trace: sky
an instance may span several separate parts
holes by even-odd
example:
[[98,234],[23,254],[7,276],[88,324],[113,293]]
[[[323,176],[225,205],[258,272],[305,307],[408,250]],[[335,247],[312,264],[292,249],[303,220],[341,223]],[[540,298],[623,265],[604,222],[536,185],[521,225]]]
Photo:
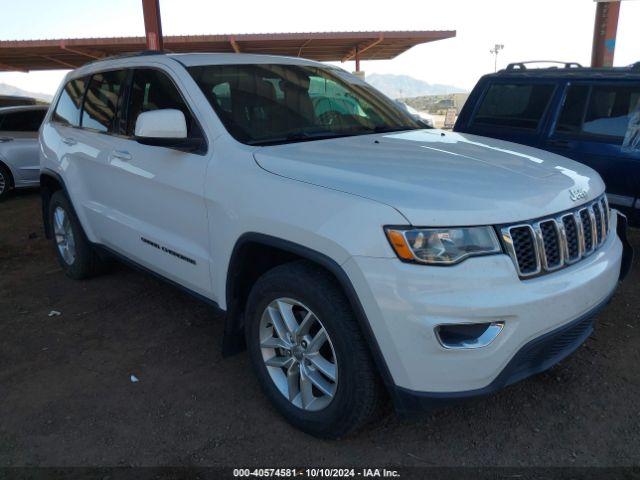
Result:
[[[298,0],[247,0],[227,2],[199,0],[160,0],[163,32],[168,35],[377,30],[458,30],[455,38],[418,46],[390,61],[362,61],[361,68],[367,73],[384,73],[405,74],[432,83],[448,84],[470,90],[481,75],[493,70],[494,59],[490,51],[496,43],[505,45],[498,58],[498,67],[504,67],[510,62],[529,60],[552,60],[575,61],[588,66],[590,59],[596,3],[592,0],[395,0],[391,1],[327,0],[305,3]],[[133,36],[144,36],[141,0],[32,0],[26,1],[0,0],[2,15],[1,40]],[[626,0],[622,2],[616,47],[615,66],[624,66],[640,60],[640,0]],[[23,73],[0,73],[0,82],[17,86],[25,90],[53,94],[66,71]],[[353,71],[353,62],[345,62],[342,66]]]

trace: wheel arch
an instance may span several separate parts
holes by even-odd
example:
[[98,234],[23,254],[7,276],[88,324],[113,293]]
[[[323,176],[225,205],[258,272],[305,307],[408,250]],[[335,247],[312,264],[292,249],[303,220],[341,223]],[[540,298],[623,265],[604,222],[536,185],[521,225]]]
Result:
[[64,182],[60,176],[56,173],[48,170],[43,170],[40,175],[40,192],[42,208],[42,216],[45,234],[45,237],[49,239],[52,238],[52,232],[48,214],[50,199],[55,192],[62,190],[68,196]]
[[14,177],[13,172],[8,164],[4,161],[2,157],[0,155],[0,167],[4,168],[7,171],[9,175],[9,187],[14,189],[15,185],[15,181]]
[[297,260],[306,260],[319,266],[328,272],[335,279],[347,298],[354,313],[373,359],[377,370],[384,384],[391,394],[394,390],[394,384],[388,367],[370,325],[364,309],[348,276],[342,267],[330,257],[320,252],[290,241],[264,234],[251,232],[244,234],[238,238],[232,252],[227,271],[226,294],[227,314],[225,318],[225,327],[223,343],[223,355],[228,356],[245,349],[244,338],[244,310],[249,291],[257,279],[268,270],[278,265]]

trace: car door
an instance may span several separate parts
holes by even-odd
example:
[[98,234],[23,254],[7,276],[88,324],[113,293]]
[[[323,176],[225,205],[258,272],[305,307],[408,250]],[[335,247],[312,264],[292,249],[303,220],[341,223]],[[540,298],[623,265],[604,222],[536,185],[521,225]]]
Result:
[[124,134],[111,136],[107,163],[109,171],[104,185],[105,211],[101,216],[99,229],[102,242],[110,248],[136,262],[202,295],[210,296],[211,292],[208,222],[203,192],[209,155],[206,146],[198,151],[185,151],[173,148],[144,145],[137,142],[134,136],[136,119],[140,113],[158,109],[178,109],[184,113],[190,138],[204,139],[204,133],[176,82],[169,72],[153,68],[137,68],[130,73],[126,110],[121,117],[124,122]]
[[39,182],[38,130],[46,113],[46,109],[42,108],[35,109],[21,109],[8,112],[0,115],[0,157],[11,169],[15,186],[19,187],[36,186]]
[[89,239],[95,241],[95,237],[86,213],[86,207],[91,201],[91,189],[85,184],[86,180],[85,166],[86,154],[91,150],[82,143],[82,131],[79,127],[83,101],[89,77],[81,77],[67,82],[59,95],[50,121],[45,123],[41,132],[41,138],[43,153],[47,157],[46,168],[55,170],[64,180],[69,197]]
[[456,131],[460,131],[514,142],[532,146],[538,147],[548,116],[547,114],[557,89],[557,82],[553,80],[546,80],[540,81],[528,79],[501,79],[496,81],[489,82],[481,98],[475,107],[470,120],[466,127],[461,128],[457,126]]
[[600,82],[572,82],[567,85],[561,106],[553,129],[547,140],[547,149],[588,165],[598,172],[604,178],[609,199],[612,204],[633,215],[637,215],[633,208],[640,192],[640,142],[634,141],[634,125],[640,129],[640,83],[623,81],[614,83]]

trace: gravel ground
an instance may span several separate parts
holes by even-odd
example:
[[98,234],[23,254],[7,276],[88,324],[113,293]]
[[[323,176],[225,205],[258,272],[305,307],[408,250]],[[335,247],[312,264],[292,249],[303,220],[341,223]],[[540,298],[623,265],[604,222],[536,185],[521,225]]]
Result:
[[[636,256],[635,270],[618,291],[608,308],[600,315],[596,332],[578,352],[551,370],[513,386],[489,398],[403,421],[391,415],[364,432],[340,441],[320,441],[295,430],[282,420],[261,394],[244,353],[225,360],[221,355],[222,322],[212,314],[210,307],[145,274],[120,266],[108,275],[79,283],[65,278],[42,231],[38,192],[17,193],[0,205],[0,466],[191,466],[341,466],[640,466],[640,309],[640,270]],[[640,231],[634,231],[630,240],[640,252]],[[58,316],[47,316],[52,309],[62,313]],[[131,374],[140,380],[132,384]]]

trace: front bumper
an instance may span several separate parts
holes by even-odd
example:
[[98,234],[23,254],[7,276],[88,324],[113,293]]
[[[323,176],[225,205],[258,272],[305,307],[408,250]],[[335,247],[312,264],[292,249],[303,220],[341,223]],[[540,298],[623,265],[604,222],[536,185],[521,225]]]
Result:
[[[623,255],[623,244],[617,235],[610,235],[605,242],[594,254],[571,266],[551,274],[523,281],[519,279],[511,260],[506,254],[474,258],[452,267],[434,267],[406,264],[393,259],[362,257],[353,257],[343,265],[359,297],[391,378],[390,386],[397,410],[407,410],[419,405],[449,402],[455,399],[483,395],[550,367],[575,350],[591,333],[591,319],[614,292],[619,280]],[[503,321],[504,327],[500,335],[487,347],[469,350],[449,350],[441,347],[433,328],[442,324],[465,324]],[[617,228],[617,215],[612,217],[612,231]]]
[[480,389],[457,392],[418,392],[398,387],[393,393],[396,410],[400,413],[427,410],[453,404],[467,399],[480,397],[489,395],[507,386],[544,371],[563,360],[579,348],[593,332],[594,317],[607,305],[609,298],[579,318],[551,332],[545,334],[531,341],[521,348],[495,379],[488,385]]

